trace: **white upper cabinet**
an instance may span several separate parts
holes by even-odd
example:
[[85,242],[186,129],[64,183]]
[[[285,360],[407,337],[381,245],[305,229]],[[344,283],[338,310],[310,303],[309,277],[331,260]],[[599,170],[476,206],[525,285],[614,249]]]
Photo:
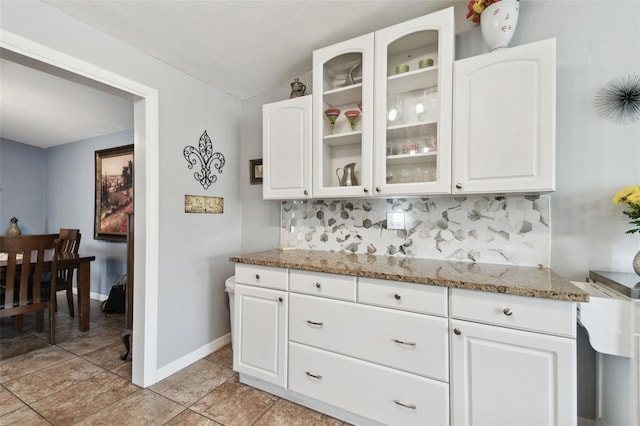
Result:
[[374,177],[375,195],[410,195],[451,193],[451,131],[452,67],[454,56],[454,24],[453,7],[418,18],[375,32],[375,66]]
[[374,38],[372,33],[315,51],[313,51],[313,86],[314,90],[313,123],[313,189],[314,197],[358,197],[369,194],[372,185],[373,113],[373,84]]
[[453,193],[549,192],[555,190],[555,70],[556,66],[555,39],[515,47],[456,61],[454,73],[454,112]]
[[303,96],[269,104],[263,106],[263,199],[296,199],[311,198],[311,174],[312,166],[311,162],[312,96]]

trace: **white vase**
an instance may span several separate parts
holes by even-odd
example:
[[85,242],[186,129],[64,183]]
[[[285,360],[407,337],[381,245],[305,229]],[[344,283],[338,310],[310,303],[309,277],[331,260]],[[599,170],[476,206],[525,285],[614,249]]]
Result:
[[519,2],[515,0],[503,0],[491,4],[481,13],[480,18],[481,31],[485,42],[491,51],[507,47],[510,42],[515,30],[517,24],[519,12]]
[[636,274],[640,276],[640,251],[638,251],[633,260],[633,268],[636,273]]

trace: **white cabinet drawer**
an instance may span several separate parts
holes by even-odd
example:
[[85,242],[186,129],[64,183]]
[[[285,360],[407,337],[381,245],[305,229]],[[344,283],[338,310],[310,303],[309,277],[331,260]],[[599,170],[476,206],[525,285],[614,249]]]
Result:
[[452,288],[450,297],[452,318],[463,319],[513,328],[540,332],[575,338],[576,316],[576,302],[527,297]]
[[295,292],[320,296],[351,301],[356,301],[356,284],[357,278],[353,276],[348,276],[296,270],[290,270],[290,291]]
[[447,384],[332,353],[294,343],[289,343],[289,389],[378,422],[389,425],[449,425],[449,392]]
[[394,311],[388,309],[297,294],[290,294],[289,340],[301,343],[384,365],[393,368],[448,382],[448,324],[446,319],[406,312]]
[[284,268],[251,265],[241,264],[237,264],[235,268],[235,275],[237,283],[269,288],[284,290],[288,290],[288,270]]
[[427,285],[383,280],[368,278],[360,278],[358,281],[358,302],[368,304],[421,313],[431,314],[443,316],[447,316],[447,308],[448,304],[447,295],[447,288]]

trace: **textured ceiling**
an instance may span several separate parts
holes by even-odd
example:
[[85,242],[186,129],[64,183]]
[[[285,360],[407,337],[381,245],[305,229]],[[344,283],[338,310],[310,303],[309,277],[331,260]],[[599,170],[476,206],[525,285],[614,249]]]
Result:
[[[471,27],[465,19],[466,0],[419,0],[327,1],[323,0],[255,1],[236,0],[182,1],[43,0],[46,4],[141,50],[167,64],[213,86],[239,100],[248,98],[290,81],[293,77],[311,71],[313,50],[451,6],[456,8],[456,30],[461,33]],[[67,99],[52,101],[29,101],[31,95],[58,97],[54,90],[26,90],[21,94],[6,88],[17,84],[16,79],[5,80],[5,70],[12,70],[6,63],[2,63],[3,100],[1,114],[2,136],[42,147],[43,130],[48,133],[49,145],[65,143],[81,135],[80,139],[114,131],[132,124],[131,102],[126,101],[123,109],[129,117],[120,123],[110,122],[100,131],[91,128],[89,118],[73,119],[62,105]],[[28,127],[40,137],[16,139],[5,134],[4,127],[12,122],[12,127],[24,126],[24,122],[19,122],[20,109],[14,103],[5,104],[4,99],[8,91],[30,106],[24,112],[39,120]],[[91,107],[99,108],[104,103],[109,108],[116,108],[121,99],[100,96],[84,84],[73,85],[79,92],[90,91],[77,97],[92,96]],[[64,98],[70,98],[73,88],[63,81]],[[28,87],[27,72],[20,85]],[[37,112],[37,106],[56,105]],[[52,87],[52,81],[37,84]],[[75,126],[75,133],[70,133],[69,126]],[[35,130],[39,122],[44,129]],[[38,73],[30,73],[36,80]],[[112,112],[114,120],[118,113]]]

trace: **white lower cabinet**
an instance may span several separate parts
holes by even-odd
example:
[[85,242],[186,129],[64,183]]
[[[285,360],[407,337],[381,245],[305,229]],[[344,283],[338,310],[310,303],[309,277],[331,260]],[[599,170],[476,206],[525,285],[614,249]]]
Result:
[[389,425],[445,425],[449,423],[449,392],[447,384],[323,350],[290,342],[289,347],[290,358],[289,367],[289,389],[372,420]]
[[235,288],[235,324],[234,337],[237,341],[234,348],[233,363],[234,370],[260,379],[279,386],[286,387],[287,381],[287,340],[288,292],[270,289],[237,284]]
[[577,421],[577,378],[575,329],[576,325],[576,303],[452,288],[450,292],[450,328],[452,425],[476,426],[485,425],[497,426],[530,425],[575,425]]
[[342,418],[353,424],[498,426],[527,425],[575,425],[577,420],[576,343],[575,339],[576,303],[451,288],[274,268],[238,265],[236,269],[235,328],[234,370],[241,372],[240,380],[283,397]]

